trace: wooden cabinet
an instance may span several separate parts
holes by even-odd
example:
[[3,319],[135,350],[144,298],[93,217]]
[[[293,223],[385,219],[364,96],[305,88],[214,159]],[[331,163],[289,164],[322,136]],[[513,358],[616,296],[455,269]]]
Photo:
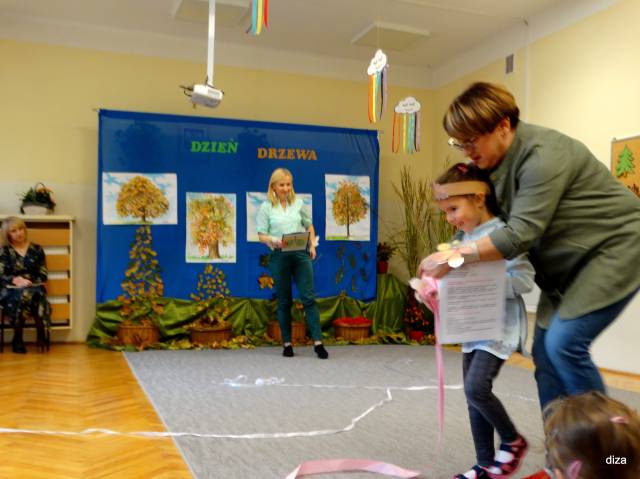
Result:
[[[15,215],[23,220],[27,227],[29,241],[41,245],[45,251],[48,274],[48,280],[46,286],[48,298],[52,308],[52,329],[70,329],[73,324],[73,310],[72,306],[73,296],[72,288],[73,268],[73,258],[74,218],[70,216],[50,215],[35,216],[29,215]],[[11,215],[0,215],[0,222]]]

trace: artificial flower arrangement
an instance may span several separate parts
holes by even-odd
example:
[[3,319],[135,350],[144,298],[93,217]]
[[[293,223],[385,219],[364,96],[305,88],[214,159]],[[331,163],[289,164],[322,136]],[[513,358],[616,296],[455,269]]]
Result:
[[37,183],[35,186],[30,188],[20,196],[21,202],[20,213],[52,213],[56,205],[56,203],[53,197],[53,191],[45,186],[43,183]]
[[428,332],[433,331],[433,316],[431,312],[426,309],[423,305],[414,300],[409,300],[404,312],[403,320],[410,330],[415,330]]

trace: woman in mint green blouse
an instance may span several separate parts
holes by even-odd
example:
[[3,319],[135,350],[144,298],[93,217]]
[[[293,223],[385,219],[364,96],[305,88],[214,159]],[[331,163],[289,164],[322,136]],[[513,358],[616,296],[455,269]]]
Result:
[[[316,256],[314,241],[315,233],[310,215],[304,207],[301,199],[296,198],[293,186],[293,176],[289,170],[280,167],[271,174],[266,201],[262,203],[257,216],[257,230],[260,241],[272,249],[269,258],[269,269],[274,280],[277,300],[277,316],[283,340],[283,357],[294,357],[291,336],[292,278],[295,282],[305,311],[306,323],[314,343],[314,351],[320,359],[328,359],[328,353],[322,343],[322,336],[319,313],[315,298],[313,282],[313,270],[311,262]],[[308,251],[282,251],[282,235],[308,231],[310,238]]]

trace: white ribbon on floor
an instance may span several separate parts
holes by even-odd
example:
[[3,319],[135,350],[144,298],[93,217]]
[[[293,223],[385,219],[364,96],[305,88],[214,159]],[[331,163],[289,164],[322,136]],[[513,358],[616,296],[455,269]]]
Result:
[[[123,432],[104,428],[89,428],[79,431],[68,431],[10,428],[0,428],[0,434],[24,434],[74,436],[89,435],[117,435],[135,437],[156,438],[179,437],[216,438],[235,439],[267,439],[301,437],[308,437],[330,435],[352,431],[357,423],[376,409],[393,400],[391,391],[419,391],[436,389],[438,387],[429,385],[404,387],[396,386],[367,386],[345,385],[299,384],[286,384],[284,378],[257,378],[253,383],[249,383],[247,375],[240,375],[233,379],[226,379],[221,383],[214,383],[229,387],[264,387],[273,386],[298,388],[303,387],[334,389],[357,389],[380,390],[386,391],[386,397],[368,408],[361,414],[350,420],[349,424],[343,428],[307,431],[245,434],[226,434],[183,432],[164,432],[142,431]],[[444,386],[448,389],[462,389],[462,385]]]
[[[253,383],[249,383],[247,375],[240,375],[235,378],[213,383],[221,386],[250,388],[263,387],[281,387],[300,388],[305,387],[331,389],[353,389],[382,390],[386,391],[386,397],[371,406],[358,416],[350,420],[349,424],[343,428],[292,432],[261,433],[245,434],[226,434],[183,432],[169,432],[137,431],[125,432],[102,428],[89,428],[78,431],[44,430],[34,429],[6,428],[0,428],[0,434],[25,434],[70,436],[103,435],[114,435],[150,438],[185,437],[236,439],[265,439],[320,436],[337,434],[353,430],[356,424],[365,417],[385,404],[393,400],[391,391],[414,391],[437,390],[438,385],[403,386],[375,386],[343,385],[311,384],[286,384],[284,378],[271,377],[267,378],[256,378]],[[464,389],[462,384],[445,385],[445,389],[454,390]],[[533,401],[533,399],[522,396],[510,394],[522,400]]]
[[254,383],[249,383],[247,375],[239,375],[233,379],[225,379],[222,384],[226,386],[237,387],[255,387],[279,385],[285,382],[284,378],[271,377],[267,378],[257,378]]
[[[232,379],[227,378],[220,382],[213,381],[214,385],[234,387],[251,387],[274,386],[297,388],[315,388],[338,389],[355,389],[378,390],[413,391],[435,390],[439,389],[437,385],[405,386],[377,386],[355,385],[306,384],[285,383],[285,379],[276,377],[262,378],[258,378],[252,383],[249,382],[248,376],[241,374]],[[444,385],[445,389],[454,390],[459,390],[463,389],[463,384],[455,384],[453,385]]]
[[100,428],[91,428],[78,431],[63,431],[6,428],[0,428],[0,433],[28,434],[73,436],[98,434],[107,435],[115,435],[154,438],[179,437],[218,438],[243,439],[269,439],[331,435],[351,431],[357,423],[376,409],[393,400],[390,389],[387,389],[385,398],[379,401],[358,416],[352,419],[348,425],[339,429],[330,429],[298,432],[270,433],[236,434],[193,433],[191,432],[151,432],[145,431],[123,432]]

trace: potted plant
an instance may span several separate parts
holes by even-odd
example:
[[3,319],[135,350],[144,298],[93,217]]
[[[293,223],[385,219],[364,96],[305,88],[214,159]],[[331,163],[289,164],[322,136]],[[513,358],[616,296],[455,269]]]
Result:
[[20,196],[21,201],[20,212],[24,214],[40,215],[45,214],[51,214],[54,210],[56,204],[53,198],[53,191],[45,186],[43,183],[37,183],[35,186],[30,188]]
[[195,302],[199,317],[187,326],[190,332],[190,339],[192,343],[203,344],[212,344],[218,342],[228,341],[232,336],[232,324],[226,319],[230,312],[230,292],[223,271],[218,268],[214,268],[211,264],[207,264],[198,278],[197,293],[190,295]]
[[118,327],[117,335],[120,342],[126,345],[133,345],[143,350],[147,345],[159,342],[160,334],[158,326],[160,317],[163,311],[163,306],[160,302],[163,292],[163,282],[161,278],[157,255],[152,246],[151,230],[149,225],[142,225],[137,230],[129,252],[130,260],[128,267],[125,273],[125,280],[121,283],[124,293],[117,298],[121,303],[121,315],[124,319]]
[[[393,243],[404,262],[409,278],[416,274],[420,261],[427,255],[436,250],[438,244],[449,241],[454,231],[453,227],[447,223],[445,216],[439,212],[432,193],[431,180],[427,178],[418,178],[409,167],[403,167],[400,176],[400,185],[392,184],[393,188],[402,203],[403,211],[402,219],[403,223],[393,237]],[[410,286],[407,285],[407,299],[403,315],[407,335],[415,338],[423,332],[430,333],[433,329],[432,314],[422,304],[418,303]]]
[[393,236],[392,245],[397,248],[397,251],[405,263],[409,277],[415,275],[421,259],[436,250],[438,244],[449,241],[453,233],[453,227],[447,223],[445,217],[439,212],[432,193],[431,180],[427,178],[418,178],[409,167],[404,166],[401,170],[400,185],[392,184],[395,193],[401,201],[403,210],[402,223]]
[[415,296],[410,294],[407,303],[403,312],[403,319],[405,326],[405,332],[410,340],[421,341],[424,336],[429,334],[433,334],[434,328],[433,313],[416,300]]
[[385,242],[381,242],[377,244],[377,274],[386,274],[388,271],[388,260],[392,257],[396,250],[396,247],[390,245]]

